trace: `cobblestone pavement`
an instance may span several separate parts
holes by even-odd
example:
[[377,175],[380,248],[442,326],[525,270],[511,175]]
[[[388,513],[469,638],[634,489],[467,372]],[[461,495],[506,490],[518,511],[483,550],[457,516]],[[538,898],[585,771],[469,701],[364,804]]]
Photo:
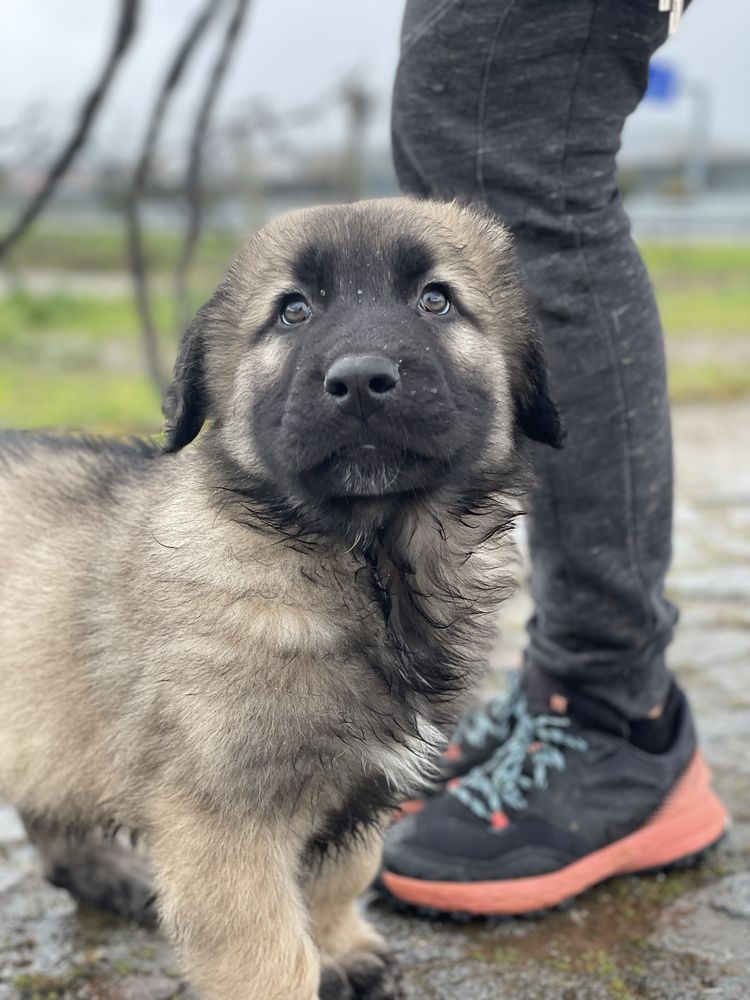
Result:
[[[414,1000],[623,1000],[692,1000],[696,998],[750,999],[750,444],[750,400],[714,406],[682,407],[675,412],[678,478],[675,561],[669,589],[683,611],[671,661],[692,697],[706,754],[713,767],[717,786],[733,812],[734,828],[729,840],[698,868],[673,874],[617,879],[588,892],[572,908],[535,919],[458,924],[404,916],[373,899],[365,901],[371,916],[391,942],[404,969],[408,996]],[[0,805],[0,1000],[164,1000],[191,995],[180,981],[170,949],[157,933],[76,907],[65,893],[47,886],[39,876],[36,860],[13,811]],[[497,667],[518,659],[528,601],[522,593],[505,607],[503,643],[496,656]],[[491,675],[490,688],[502,683],[499,669]]]

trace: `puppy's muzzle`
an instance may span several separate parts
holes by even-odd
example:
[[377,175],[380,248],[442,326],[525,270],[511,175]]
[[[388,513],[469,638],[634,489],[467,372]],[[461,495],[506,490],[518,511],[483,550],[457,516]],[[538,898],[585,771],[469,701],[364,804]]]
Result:
[[324,389],[342,412],[365,422],[384,402],[387,397],[396,389],[399,381],[398,367],[388,358],[378,355],[348,355],[337,359],[330,367],[324,378]]

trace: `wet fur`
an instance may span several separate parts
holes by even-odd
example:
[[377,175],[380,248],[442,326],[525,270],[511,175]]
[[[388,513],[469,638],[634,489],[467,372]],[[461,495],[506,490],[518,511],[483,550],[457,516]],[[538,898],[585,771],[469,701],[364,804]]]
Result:
[[[129,897],[118,873],[105,888],[108,845],[90,831],[121,826],[143,832],[149,846],[161,919],[181,951],[187,972],[206,998],[311,1000],[321,994],[358,996],[396,997],[397,988],[380,940],[357,913],[353,902],[377,869],[379,828],[392,805],[423,773],[488,655],[497,607],[510,590],[512,501],[527,484],[523,436],[559,445],[562,431],[549,394],[536,330],[519,282],[508,234],[495,220],[471,208],[396,200],[293,213],[253,237],[184,338],[167,404],[167,446],[11,433],[0,437],[0,791],[20,808],[53,876],[81,897],[130,912],[152,907],[142,879]],[[315,477],[322,437],[340,432],[316,402],[315,352],[361,350],[376,338],[408,359],[418,401],[396,414],[421,447],[430,448],[429,425],[451,458],[428,464],[430,481],[378,499],[348,495],[345,472],[324,464],[325,491]],[[306,343],[274,327],[277,298],[298,281],[328,291],[316,337]],[[434,273],[454,288],[462,306],[448,335],[409,319],[414,289]],[[443,420],[429,389],[442,377],[439,402],[462,420]],[[432,343],[439,361],[420,360],[413,345]],[[340,424],[344,449],[356,427]],[[79,831],[66,853],[64,831]],[[363,481],[375,481],[377,470],[363,468]],[[371,304],[355,312],[365,289]]]

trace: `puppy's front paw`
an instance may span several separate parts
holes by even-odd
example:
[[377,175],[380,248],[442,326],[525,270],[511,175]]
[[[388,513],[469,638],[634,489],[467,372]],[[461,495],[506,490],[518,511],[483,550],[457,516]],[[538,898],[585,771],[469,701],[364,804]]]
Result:
[[329,965],[322,969],[319,991],[319,1000],[353,1000],[354,996],[348,979],[341,969],[336,966]]
[[388,953],[359,952],[347,957],[341,966],[327,966],[322,970],[319,994],[320,1000],[403,1000],[405,995],[403,991],[400,971],[396,962]]
[[344,969],[349,982],[354,1000],[401,1000],[405,997],[400,970],[396,961],[390,954],[383,952],[354,954],[347,960]]

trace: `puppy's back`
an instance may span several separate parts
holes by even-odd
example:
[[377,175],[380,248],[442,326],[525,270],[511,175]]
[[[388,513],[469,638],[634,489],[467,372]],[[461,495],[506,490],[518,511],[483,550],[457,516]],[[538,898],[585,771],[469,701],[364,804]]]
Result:
[[[94,439],[6,432],[0,434],[0,692],[0,790],[33,811],[36,805],[74,797],[74,788],[98,797],[96,776],[103,766],[87,749],[97,745],[101,720],[78,655],[84,608],[97,600],[96,566],[106,562],[117,530],[117,513],[132,485],[147,475],[156,449],[142,443],[100,442]],[[65,761],[75,762],[75,771],[64,774],[51,763],[65,767]]]

